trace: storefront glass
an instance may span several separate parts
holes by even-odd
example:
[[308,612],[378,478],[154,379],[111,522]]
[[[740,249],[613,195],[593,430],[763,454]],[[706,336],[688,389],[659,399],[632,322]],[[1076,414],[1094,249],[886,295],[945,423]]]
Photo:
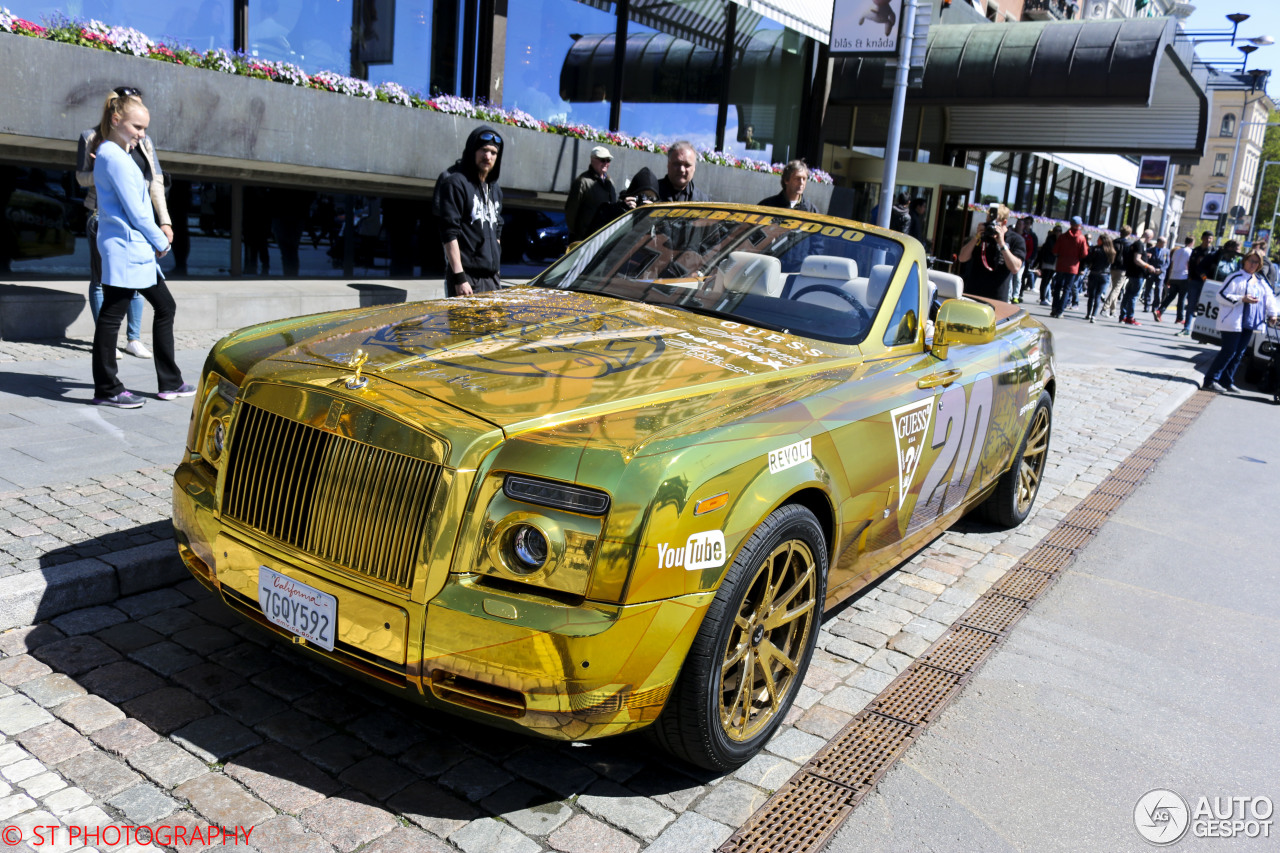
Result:
[[793,158],[799,129],[801,100],[798,94],[804,89],[803,36],[767,18],[759,18],[754,30],[744,31],[744,12],[739,8],[738,43],[746,47],[736,56],[731,85],[730,109],[725,134],[725,150],[770,162],[785,162]]
[[3,4],[13,15],[43,24],[67,18],[85,22],[95,19],[110,27],[127,27],[140,31],[157,42],[185,45],[201,50],[232,47],[232,0],[181,0],[169,3],[158,3],[151,0],[91,0],[77,3],[53,3],[34,0],[6,0]]
[[612,79],[613,44],[616,27],[616,15],[570,0],[522,0],[508,7],[503,99],[505,107],[521,109],[544,121],[588,125],[604,131],[608,128]]
[[346,75],[351,71],[351,34],[353,25],[351,0],[264,0],[249,4],[248,56],[267,60],[288,62],[299,66],[308,73],[327,70]]

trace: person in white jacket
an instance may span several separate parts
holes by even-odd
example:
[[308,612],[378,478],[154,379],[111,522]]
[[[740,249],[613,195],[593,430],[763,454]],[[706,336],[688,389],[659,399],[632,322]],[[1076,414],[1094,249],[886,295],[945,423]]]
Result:
[[1233,379],[1236,370],[1251,342],[1254,332],[1265,323],[1275,324],[1280,311],[1280,306],[1269,284],[1261,275],[1264,259],[1260,252],[1253,250],[1242,259],[1241,267],[1227,278],[1219,295],[1219,311],[1215,326],[1221,334],[1222,344],[1221,349],[1208,370],[1203,385],[1206,391],[1235,391]]

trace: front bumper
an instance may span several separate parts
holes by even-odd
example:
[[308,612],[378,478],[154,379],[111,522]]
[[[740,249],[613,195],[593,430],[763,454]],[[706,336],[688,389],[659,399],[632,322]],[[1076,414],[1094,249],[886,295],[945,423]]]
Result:
[[[192,574],[244,618],[262,625],[303,652],[417,702],[497,725],[559,739],[586,739],[621,733],[651,723],[661,711],[714,593],[708,592],[634,605],[617,605],[555,597],[482,576],[450,574],[438,593],[425,601],[318,561],[293,549],[222,522],[209,481],[193,464],[182,464],[175,477],[174,520],[181,555]],[[257,603],[258,567],[265,566],[338,598],[338,624],[334,651],[328,652],[267,621]]]

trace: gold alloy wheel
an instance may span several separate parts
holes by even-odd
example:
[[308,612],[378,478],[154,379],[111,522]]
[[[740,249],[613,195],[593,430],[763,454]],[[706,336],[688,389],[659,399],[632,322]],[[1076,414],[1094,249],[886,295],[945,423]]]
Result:
[[760,565],[738,610],[721,665],[719,720],[726,735],[734,741],[743,742],[760,732],[782,709],[798,672],[816,622],[817,569],[811,550],[799,539],[782,542]]
[[1049,437],[1049,408],[1041,405],[1036,412],[1020,462],[1017,496],[1017,510],[1020,515],[1025,515],[1030,509],[1037,492],[1046,462]]

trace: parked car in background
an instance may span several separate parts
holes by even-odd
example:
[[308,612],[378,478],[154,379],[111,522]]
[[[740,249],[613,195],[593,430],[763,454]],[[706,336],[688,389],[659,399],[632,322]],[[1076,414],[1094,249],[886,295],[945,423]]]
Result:
[[0,166],[0,203],[3,207],[3,221],[0,225],[0,259],[6,266],[9,261],[39,259],[74,254],[77,231],[83,233],[85,216],[82,202],[57,178],[65,173],[48,170]]
[[638,208],[588,238],[525,286],[461,298],[315,315],[242,329],[217,343],[207,358],[173,494],[178,551],[193,575],[245,619],[266,626],[294,648],[425,705],[528,733],[580,741],[644,728],[675,757],[721,772],[743,765],[762,748],[790,710],[813,654],[822,613],[889,571],[972,509],[1002,528],[1022,523],[1034,502],[1048,455],[1056,381],[1051,334],[1018,306],[966,297],[959,277],[927,271],[924,248],[911,237],[836,218],[760,207],[686,204]]

